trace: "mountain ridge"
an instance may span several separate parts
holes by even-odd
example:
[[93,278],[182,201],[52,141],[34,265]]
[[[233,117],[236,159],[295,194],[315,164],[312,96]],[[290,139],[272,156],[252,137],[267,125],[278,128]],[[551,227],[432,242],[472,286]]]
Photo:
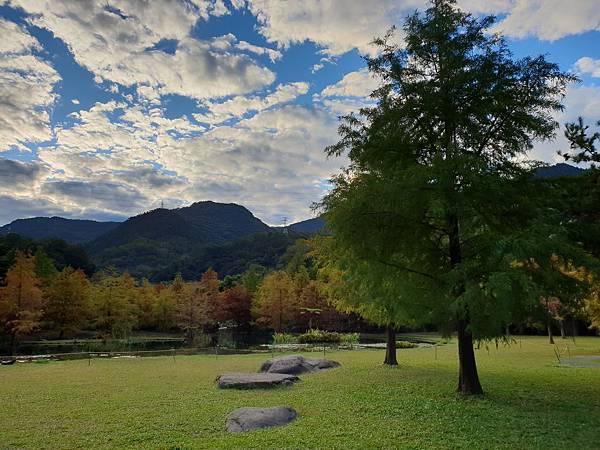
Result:
[[92,240],[116,227],[121,222],[105,221],[99,221],[83,219],[70,219],[57,216],[50,217],[37,217],[17,219],[1,227],[0,228],[0,235],[5,235],[13,233],[34,239],[55,238],[62,239],[72,244],[81,244]]

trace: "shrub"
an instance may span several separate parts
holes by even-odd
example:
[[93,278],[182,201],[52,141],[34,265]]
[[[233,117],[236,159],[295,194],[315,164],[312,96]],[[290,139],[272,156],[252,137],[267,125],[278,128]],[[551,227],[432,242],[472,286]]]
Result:
[[296,337],[291,334],[285,333],[274,333],[272,337],[273,337],[273,344],[292,344],[297,342],[297,341]]
[[403,349],[416,348],[417,346],[417,344],[411,342],[405,341],[397,341],[396,344],[396,348],[399,349]]
[[299,336],[298,337],[298,342],[305,344],[326,343],[339,344],[341,340],[341,334],[334,332],[330,332],[312,329],[307,332]]
[[342,334],[340,337],[340,343],[343,344],[351,345],[351,346],[359,344],[360,333],[346,333],[346,334]]

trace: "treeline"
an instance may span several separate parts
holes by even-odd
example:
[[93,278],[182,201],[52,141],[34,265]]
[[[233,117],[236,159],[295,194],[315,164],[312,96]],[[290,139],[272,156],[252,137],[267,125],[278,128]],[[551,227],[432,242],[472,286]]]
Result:
[[8,270],[15,263],[15,256],[18,251],[32,254],[36,256],[36,271],[43,277],[50,275],[50,272],[70,267],[81,269],[88,275],[92,275],[96,268],[92,261],[89,258],[83,246],[70,244],[61,239],[52,238],[37,240],[28,238],[15,233],[11,233],[4,236],[0,236],[0,280],[4,279]]
[[215,332],[220,327],[234,328],[247,331],[257,328],[266,328],[278,331],[303,331],[314,328],[342,330],[352,327],[358,317],[337,311],[327,297],[325,288],[319,280],[316,264],[310,258],[308,241],[301,240],[288,250],[285,269],[268,272],[263,266],[254,265],[240,275],[227,276],[220,280],[216,271],[208,269],[195,280],[185,280],[179,273],[171,282],[154,284],[145,279],[138,281],[128,274],[109,269],[100,271],[89,276],[82,270],[68,266],[58,270],[52,265],[52,261],[41,253],[33,254],[27,251],[17,251],[0,288],[0,331],[5,348],[12,350],[21,339],[37,331],[45,331],[48,335],[59,339],[76,336],[84,330],[93,332],[99,337],[122,338],[137,330],[183,333],[188,344],[193,344],[200,334]]

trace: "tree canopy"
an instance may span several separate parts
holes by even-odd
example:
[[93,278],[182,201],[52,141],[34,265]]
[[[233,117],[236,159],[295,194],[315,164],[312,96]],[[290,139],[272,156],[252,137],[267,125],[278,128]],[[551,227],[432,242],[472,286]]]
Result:
[[347,169],[333,180],[333,190],[322,201],[328,228],[334,236],[334,244],[352,261],[370,266],[363,276],[372,278],[374,273],[396,271],[385,279],[394,283],[395,299],[417,320],[425,309],[431,312],[426,316],[447,331],[457,330],[459,343],[459,391],[468,394],[482,393],[475,363],[473,340],[499,337],[518,314],[534,306],[548,289],[549,272],[555,277],[566,277],[551,260],[554,255],[579,263],[586,257],[577,245],[571,243],[560,221],[560,212],[543,201],[548,186],[533,176],[531,165],[523,162],[534,141],[553,138],[558,125],[551,115],[562,108],[561,102],[566,85],[576,79],[542,56],[515,59],[501,36],[490,32],[494,17],[476,18],[459,10],[453,0],[434,0],[426,11],[409,16],[404,24],[405,47],[390,43],[394,30],[375,42],[381,47],[379,56],[368,60],[369,69],[381,85],[372,95],[376,105],[344,117],[339,129],[340,141],[326,150],[330,156],[346,154],[351,161]]

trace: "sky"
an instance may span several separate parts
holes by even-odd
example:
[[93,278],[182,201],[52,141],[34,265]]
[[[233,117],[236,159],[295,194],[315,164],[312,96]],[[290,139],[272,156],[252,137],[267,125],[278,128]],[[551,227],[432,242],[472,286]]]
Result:
[[[0,0],[0,225],[18,218],[55,215],[98,220],[119,220],[162,206],[172,209],[203,200],[242,204],[268,224],[290,223],[312,217],[311,205],[327,192],[329,178],[347,163],[344,159],[325,157],[324,148],[337,141],[338,117],[364,105],[377,83],[367,72],[364,57],[376,54],[370,42],[416,9],[426,8],[426,0]],[[499,17],[494,29],[504,34],[515,57],[544,54],[563,69],[577,74],[582,82],[569,86],[564,100],[565,110],[555,116],[560,124],[582,116],[591,123],[600,119],[600,9],[596,0],[459,0],[458,5],[476,15],[493,14]],[[556,151],[568,147],[560,129],[555,141],[537,143],[529,157],[549,162],[559,161]]]

